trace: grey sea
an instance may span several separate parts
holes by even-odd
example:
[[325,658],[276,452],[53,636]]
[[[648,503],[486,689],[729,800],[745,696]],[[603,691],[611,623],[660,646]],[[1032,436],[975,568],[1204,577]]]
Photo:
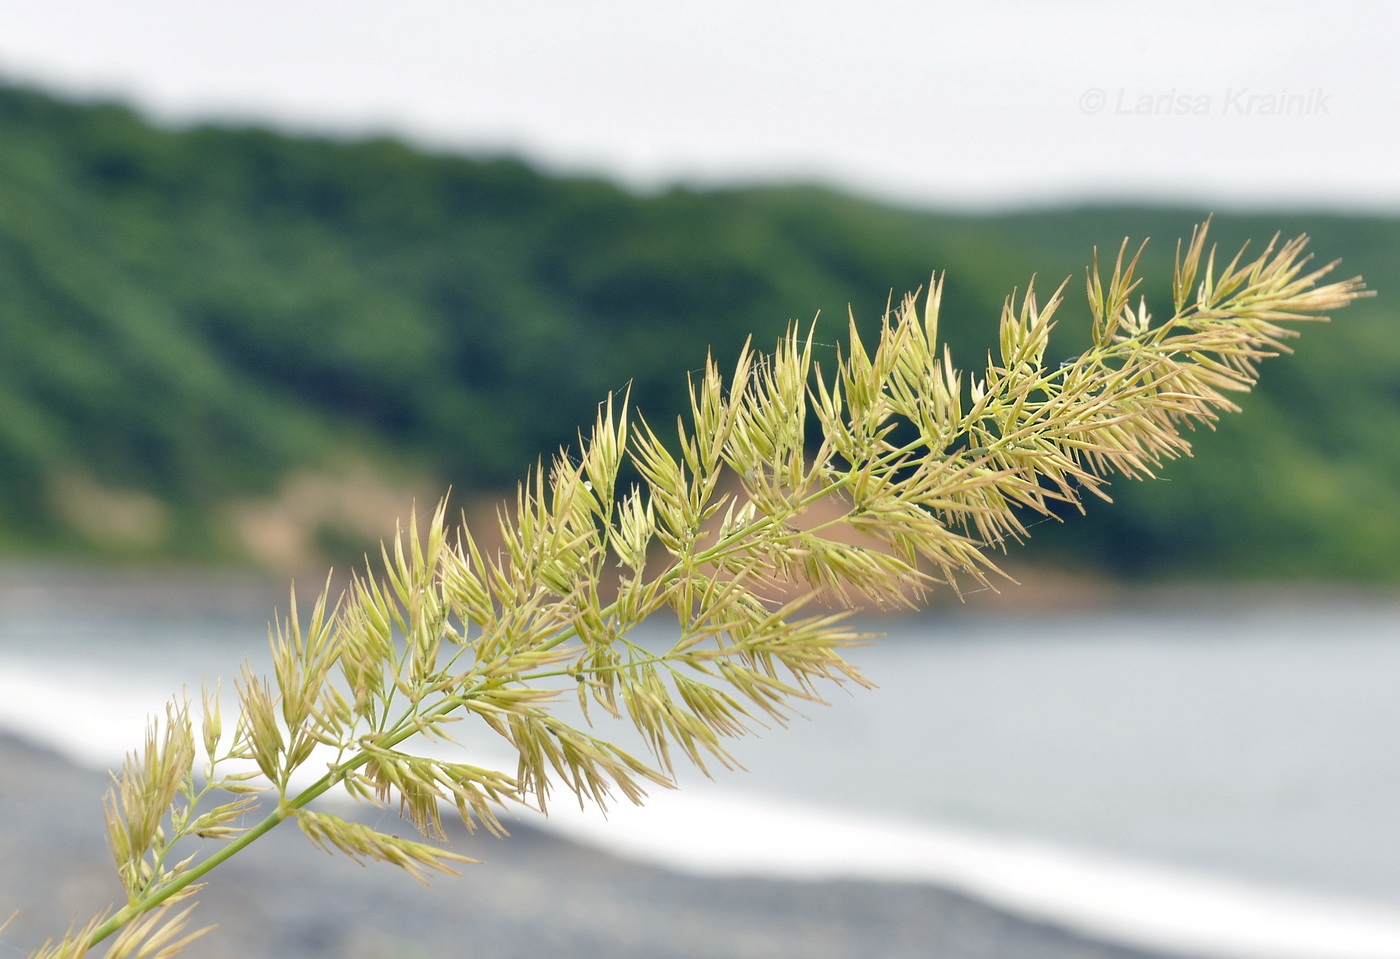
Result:
[[[1201,593],[1080,612],[949,613],[872,622],[886,637],[850,655],[880,688],[830,693],[830,705],[734,747],[745,770],[691,778],[640,811],[617,810],[610,819],[562,812],[551,828],[619,853],[693,872],[915,879],[961,888],[1009,907],[1136,945],[1221,956],[1400,956],[1400,601],[1332,593]],[[234,676],[244,655],[263,664],[268,618],[279,597],[256,583],[162,582],[29,570],[8,572],[0,585],[0,728],[57,749],[85,766],[107,769],[140,740],[146,719],[182,687],[195,696],[202,680]],[[468,736],[463,742],[490,760],[507,761],[497,745]],[[647,624],[650,641],[665,642],[665,626]]]

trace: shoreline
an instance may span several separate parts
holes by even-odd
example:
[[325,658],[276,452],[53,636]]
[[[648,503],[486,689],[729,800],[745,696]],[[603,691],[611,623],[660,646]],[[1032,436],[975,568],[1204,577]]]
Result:
[[[718,878],[693,875],[622,858],[517,821],[504,841],[449,829],[456,849],[488,860],[459,878],[442,877],[428,890],[392,867],[374,862],[361,869],[341,856],[326,858],[289,828],[284,841],[265,840],[214,874],[192,921],[221,926],[186,953],[204,959],[273,955],[286,959],[367,959],[371,956],[461,954],[464,944],[475,955],[506,959],[559,955],[580,959],[924,959],[1172,959],[1168,954],[1111,945],[926,883],[829,879]],[[0,913],[20,912],[0,942],[21,956],[119,894],[102,835],[100,801],[106,777],[75,767],[57,755],[0,733],[0,858],[10,867],[0,873]]]
[[[485,932],[494,945],[485,955],[525,959],[567,946],[571,959],[862,959],[866,956],[954,959],[1400,959],[1400,913],[1355,902],[1259,886],[1039,843],[979,836],[946,829],[685,791],[653,795],[645,808],[616,805],[608,817],[561,807],[548,819],[506,818],[511,836],[502,840],[447,822],[449,845],[485,864],[465,867],[464,877],[437,877],[428,891],[386,864],[353,865],[343,856],[324,858],[289,827],[224,866],[214,877],[196,922],[221,924],[226,939],[191,949],[191,957],[274,955],[294,959],[450,953],[459,923]],[[0,942],[22,955],[119,894],[102,831],[101,797],[109,777],[0,729],[0,863],[0,914],[22,913]],[[391,812],[334,800],[328,808],[388,832],[412,831]],[[403,915],[414,916],[413,948],[397,940]],[[718,828],[727,842],[704,840]],[[350,943],[378,943],[366,953]]]
[[[1321,580],[1256,581],[1171,580],[1140,582],[1117,579],[1096,570],[1020,564],[1010,560],[999,564],[1007,576],[991,578],[991,588],[972,585],[961,595],[946,586],[936,587],[916,609],[861,609],[857,615],[875,620],[927,615],[996,613],[1065,614],[1112,610],[1145,610],[1260,605],[1347,604],[1400,605],[1400,586]],[[245,569],[186,567],[116,567],[67,563],[31,563],[0,560],[0,612],[75,602],[84,606],[139,607],[167,610],[214,609],[233,614],[285,611],[290,590],[295,588],[299,601],[312,599],[328,580],[324,568],[297,575]],[[344,570],[330,580],[335,592],[349,583]]]
[[[1033,861],[1002,859],[998,867],[979,874],[975,863],[986,865],[989,850],[996,856],[997,838],[948,851],[947,832],[942,836],[943,850],[938,849],[940,827],[905,823],[884,823],[892,828],[877,836],[868,827],[881,825],[862,816],[846,816],[847,822],[808,822],[805,835],[794,836],[790,828],[809,811],[782,804],[749,816],[749,820],[768,823],[737,847],[733,843],[715,842],[701,853],[711,857],[710,862],[698,861],[677,842],[688,834],[687,823],[702,818],[708,828],[725,830],[730,819],[715,815],[715,808],[668,811],[673,794],[662,793],[638,815],[635,830],[621,810],[595,830],[571,830],[567,816],[556,815],[548,829],[523,824],[515,841],[499,847],[488,843],[478,852],[470,847],[462,851],[495,860],[497,848],[513,850],[505,857],[509,862],[522,841],[533,848],[547,846],[556,859],[614,862],[616,869],[636,869],[653,878],[641,882],[648,889],[663,876],[670,882],[753,883],[772,894],[794,883],[809,892],[816,886],[855,886],[860,892],[849,894],[868,903],[874,888],[905,902],[907,889],[930,890],[971,901],[999,916],[1041,916],[1040,922],[1056,930],[1073,925],[1088,942],[1104,939],[1135,943],[1145,954],[1126,950],[1125,955],[1158,955],[1233,956],[1258,956],[1276,959],[1290,956],[1400,959],[1400,916],[1373,916],[1371,945],[1354,949],[1315,947],[1292,950],[1285,948],[1212,948],[1211,941],[1221,942],[1221,929],[1217,926],[1214,940],[1172,939],[1172,922],[1157,924],[1166,927],[1166,938],[1159,929],[1146,935],[1115,926],[1113,914],[1106,915],[1096,900],[1113,899],[1114,884],[1103,884],[1102,871],[1072,894],[1065,880],[1065,863],[1073,864],[1074,856],[1054,855],[1047,871]],[[52,631],[63,619],[77,613],[77,633],[86,637],[105,611],[122,620],[129,614],[142,621],[148,612],[186,611],[202,616],[212,610],[221,612],[220,630],[233,625],[228,634],[237,645],[247,623],[269,615],[271,607],[262,605],[271,595],[264,581],[249,579],[232,582],[221,576],[207,577],[195,572],[173,582],[161,576],[132,573],[105,578],[96,590],[91,576],[71,571],[64,576],[53,576],[53,570],[26,569],[22,577],[0,573],[0,614],[13,611],[36,620],[20,635],[51,641],[64,635]],[[100,826],[101,814],[94,799],[107,787],[104,775],[92,773],[138,741],[136,734],[96,739],[111,746],[100,757],[88,756],[76,744],[91,747],[98,745],[91,737],[92,730],[115,731],[112,721],[121,710],[105,705],[108,692],[131,691],[121,684],[113,688],[113,674],[100,671],[87,679],[90,703],[80,695],[66,707],[69,720],[60,722],[50,706],[64,701],[66,690],[75,689],[72,666],[26,688],[26,664],[22,658],[16,660],[16,673],[0,680],[11,679],[10,703],[0,702],[0,721],[8,714],[10,721],[0,732],[1,741],[9,730],[28,730],[32,742],[52,741],[80,760],[73,774],[87,777],[88,810],[81,816]],[[1152,610],[1169,611],[1187,609],[1209,621],[1215,611],[1226,611],[1248,623],[1261,614],[1267,619],[1290,615],[1289,608],[1312,609],[1320,602],[1335,608],[1373,605],[1386,611],[1400,608],[1391,594],[1355,589],[1230,590],[1214,587],[1206,588],[1161,590],[1150,596],[1141,592],[1127,605],[1100,605],[1091,612],[1080,610],[1055,611],[1051,615],[1067,623],[1091,621],[1098,611],[1144,610],[1150,620]],[[1293,909],[1286,903],[1280,908],[1280,890],[1265,890],[1265,905],[1290,923],[1314,921],[1321,931],[1301,938],[1325,944],[1327,937],[1346,942],[1359,928],[1364,934],[1369,920],[1352,907],[1352,928],[1336,919],[1354,903],[1338,902],[1330,919],[1315,897]],[[983,615],[1002,620],[1007,626],[1042,613],[1021,608],[975,609],[957,607],[920,613],[936,620],[947,616],[953,630],[967,630],[970,622]],[[44,751],[14,741],[10,750],[0,748],[0,813],[5,811],[20,787],[19,775],[9,768],[8,756],[31,755],[27,766],[38,779],[45,777],[33,758]],[[794,869],[773,855],[785,842],[788,849],[825,850],[841,847],[848,861],[807,862]],[[8,834],[9,822],[0,822],[0,863],[22,863]],[[86,841],[100,853],[93,868],[98,876],[110,874],[110,865],[101,854],[106,849],[99,832]],[[162,688],[151,693],[163,701],[166,693],[162,684],[199,675],[182,666],[154,684]],[[1150,885],[1139,891],[1139,898],[1158,905],[1175,894]],[[1211,903],[1188,897],[1184,914],[1189,917],[1210,911]],[[141,641],[156,647],[171,640],[159,630],[141,633]],[[925,921],[918,917],[903,916],[890,920],[901,927]],[[7,916],[14,907],[0,894],[0,916]],[[47,862],[63,857],[38,857],[40,875],[48,871]],[[186,627],[178,616],[173,636],[179,641]],[[1250,921],[1256,929],[1268,917],[1256,911]],[[270,954],[301,955],[283,945]],[[876,846],[885,849],[885,858],[871,857],[870,850]],[[699,897],[724,895],[708,885]],[[1240,888],[1225,891],[1238,905]],[[393,831],[401,829],[395,820],[390,827],[381,820],[380,826]],[[67,882],[81,884],[81,873],[74,873]],[[39,792],[36,808],[43,809],[47,803]],[[258,645],[257,630],[249,634],[250,644]],[[42,833],[44,823],[32,821],[32,828]],[[144,669],[129,676],[150,679]],[[678,794],[683,801],[691,798],[691,789]],[[833,907],[825,906],[817,913],[824,918]],[[85,719],[79,712],[87,707],[94,714]],[[883,628],[880,619],[870,621],[871,628]],[[895,631],[899,624],[888,619],[883,622]],[[762,928],[765,921],[755,916],[754,927]],[[55,612],[52,619],[47,615],[33,615],[51,609]],[[786,955],[781,952],[760,952],[753,955]],[[863,827],[866,831],[864,838],[853,842],[852,835],[859,837]],[[474,896],[489,898],[489,893],[476,890]],[[77,914],[78,910],[60,925],[63,929]],[[553,874],[559,867],[540,866]],[[92,638],[112,639],[110,632]],[[855,830],[841,828],[854,820]],[[290,841],[291,848],[300,848],[305,844]],[[1007,953],[1008,959],[1020,959],[1019,954]],[[683,952],[676,956],[709,955]],[[1231,930],[1226,929],[1224,941],[1229,942]],[[468,875],[491,871],[472,869]],[[626,954],[600,950],[599,954]],[[1198,875],[1187,879],[1211,879]],[[1057,901],[1055,891],[1065,893]],[[822,955],[811,951],[799,955]],[[502,909],[515,908],[506,902]],[[56,767],[66,765],[58,758]],[[51,728],[56,735],[44,735]],[[797,895],[789,890],[783,896]],[[655,906],[664,912],[665,904]],[[1248,607],[1241,616],[1241,605]]]

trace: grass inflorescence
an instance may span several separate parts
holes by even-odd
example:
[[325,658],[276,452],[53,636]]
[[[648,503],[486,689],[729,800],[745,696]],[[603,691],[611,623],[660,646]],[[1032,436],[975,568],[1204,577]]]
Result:
[[[321,848],[398,865],[419,879],[474,861],[441,846],[443,812],[452,808],[466,826],[503,834],[500,812],[514,805],[544,811],[559,790],[583,804],[641,803],[649,787],[670,787],[677,763],[733,765],[725,741],[790,717],[794,703],[820,700],[823,685],[868,684],[840,652],[869,638],[846,619],[855,605],[914,605],[931,586],[986,583],[997,572],[988,550],[1026,536],[1028,519],[1099,494],[1110,476],[1144,477],[1190,448],[1182,430],[1235,408],[1228,395],[1252,387],[1258,361],[1283,350],[1294,321],[1317,319],[1365,294],[1360,279],[1321,283],[1331,267],[1308,270],[1303,237],[1220,263],[1202,225],[1178,254],[1171,317],[1156,323],[1141,300],[1126,242],[1106,279],[1095,264],[1087,275],[1093,346],[1070,361],[1045,362],[1066,285],[1042,302],[1033,289],[1005,302],[999,352],[977,376],[960,371],[937,341],[941,279],[889,312],[872,349],[854,330],[828,370],[813,358],[813,337],[794,326],[770,354],[745,349],[728,377],[711,361],[692,379],[690,419],[668,436],[631,411],[625,396],[608,397],[590,434],[523,482],[488,538],[448,521],[443,505],[384,547],[379,572],[362,574],[335,600],[326,589],[305,618],[293,607],[272,633],[273,675],[244,670],[235,683],[240,714],[225,725],[216,691],[204,693],[198,723],[187,704],[174,703],[122,767],[106,805],[108,834],[126,901],[33,954],[75,959],[109,938],[108,959],[158,959],[175,955],[205,930],[189,931],[190,898],[216,866],[289,819]],[[453,739],[454,723],[482,723],[518,756],[514,769],[500,770],[444,759],[430,741]],[[421,831],[418,840],[387,834],[310,804],[334,790],[377,805],[394,805]],[[594,733],[590,708],[637,727],[647,751],[635,756]],[[662,614],[675,619],[675,645],[659,652],[633,640],[635,626]],[[586,721],[566,722],[553,708],[565,697],[578,699]]]

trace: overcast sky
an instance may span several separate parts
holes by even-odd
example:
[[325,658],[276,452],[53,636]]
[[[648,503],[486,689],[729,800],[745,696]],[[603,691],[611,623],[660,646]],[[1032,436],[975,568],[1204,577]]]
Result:
[[0,0],[0,76],[59,92],[117,96],[164,120],[231,119],[341,135],[389,132],[438,149],[519,153],[552,170],[598,172],[646,188],[675,181],[721,183],[813,178],[867,195],[927,205],[983,208],[1071,200],[1178,199],[1227,208],[1283,205],[1400,212],[1400,5],[1342,0],[1208,2],[973,0],[955,6],[907,0],[710,0],[705,4],[630,0],[495,3],[469,0]]

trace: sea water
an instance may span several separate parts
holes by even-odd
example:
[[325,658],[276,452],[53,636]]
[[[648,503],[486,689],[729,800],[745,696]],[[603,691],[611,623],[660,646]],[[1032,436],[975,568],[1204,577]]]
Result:
[[[1400,958],[1400,602],[1293,597],[1221,598],[1192,603],[1053,614],[948,614],[880,621],[886,637],[849,655],[880,688],[829,692],[830,706],[808,705],[790,726],[733,744],[744,771],[684,776],[681,792],[658,795],[642,810],[613,809],[608,819],[556,809],[553,827],[586,841],[678,868],[712,872],[927,880],[957,886],[1012,908],[1134,944],[1225,956]],[[57,747],[82,763],[106,767],[139,742],[147,718],[182,687],[197,697],[201,680],[233,676],[245,654],[264,670],[269,607],[109,585],[97,590],[71,581],[58,590],[35,577],[0,594],[0,727]],[[477,743],[489,759],[509,760],[488,738]],[[647,625],[644,639],[665,642],[665,624]]]

